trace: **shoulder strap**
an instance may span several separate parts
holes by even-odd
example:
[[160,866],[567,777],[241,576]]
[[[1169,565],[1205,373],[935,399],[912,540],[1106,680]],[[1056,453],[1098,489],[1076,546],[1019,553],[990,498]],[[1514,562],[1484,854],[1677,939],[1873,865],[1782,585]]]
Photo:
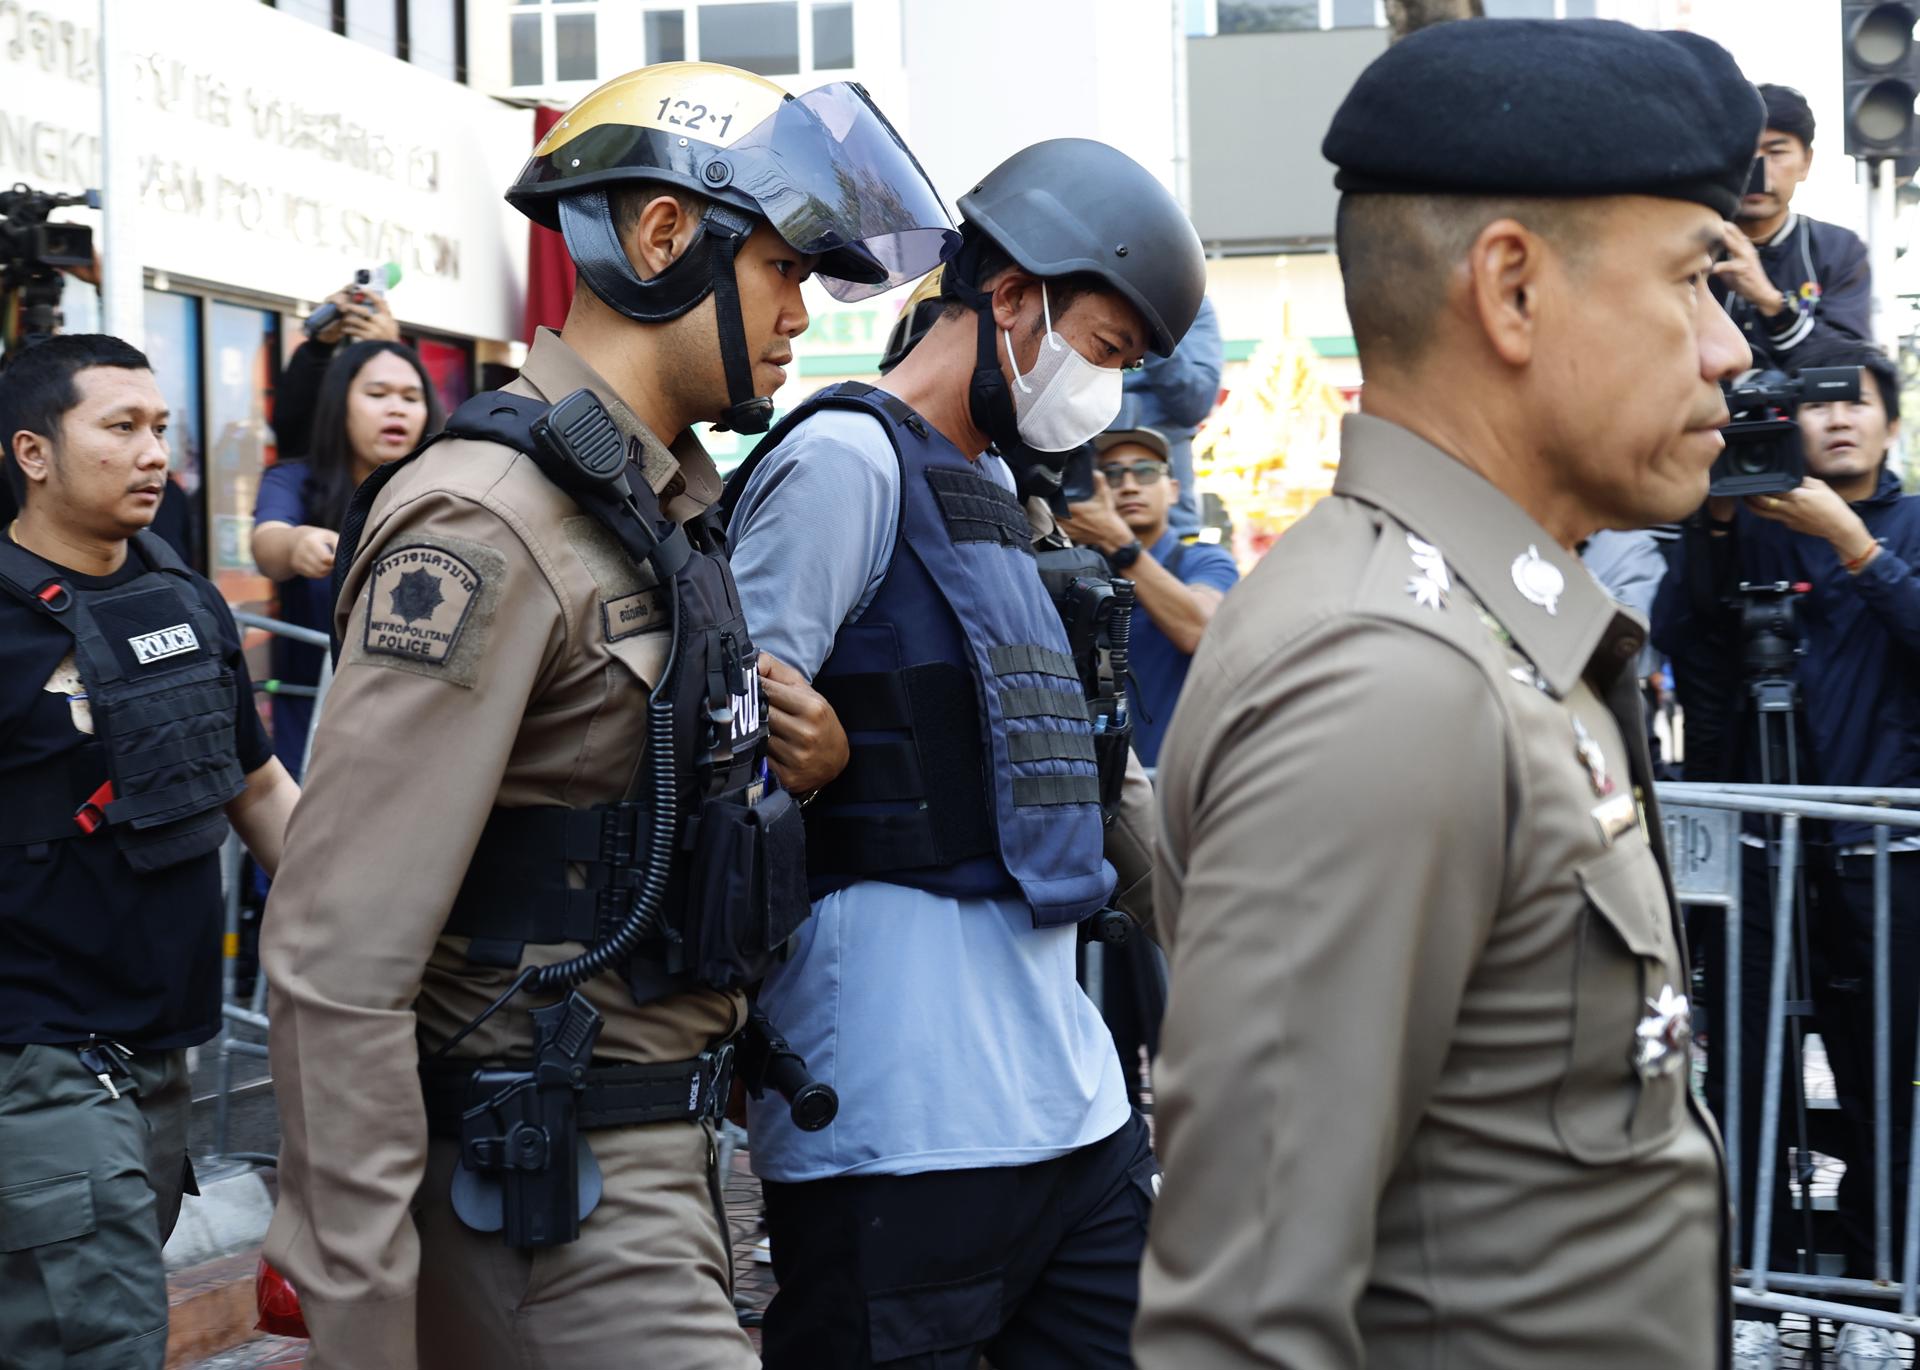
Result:
[[377,468],[354,492],[343,520],[335,553],[332,598],[337,603],[348,570],[354,561],[371,507],[386,484],[405,466],[444,438],[459,437],[498,442],[524,453],[533,452],[532,428],[535,421],[548,410],[544,402],[502,391],[483,391],[469,398],[450,415],[442,431],[427,438],[408,456]]
[[57,617],[59,613],[47,601],[40,598],[39,592],[59,579],[57,575],[48,575],[45,563],[0,532],[0,587],[31,606]]
[[763,438],[727,478],[721,498],[717,505],[723,525],[730,524],[733,513],[753,472],[764,457],[780,445],[797,425],[821,410],[838,409],[869,413],[879,418],[898,456],[900,445],[893,428],[917,416],[910,406],[887,392],[861,382],[848,381],[817,392],[788,414]]
[[1179,574],[1179,568],[1183,561],[1190,543],[1178,539],[1170,554],[1162,564],[1164,568],[1177,579]]

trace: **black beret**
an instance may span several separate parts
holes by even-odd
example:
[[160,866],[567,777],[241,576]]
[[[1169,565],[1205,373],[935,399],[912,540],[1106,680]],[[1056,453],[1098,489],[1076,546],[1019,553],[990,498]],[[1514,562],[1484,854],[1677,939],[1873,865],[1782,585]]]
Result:
[[1697,202],[1731,218],[1740,201],[1763,125],[1762,99],[1723,47],[1692,33],[1647,31],[1614,20],[1470,20],[1433,24],[1396,43],[1365,69],[1333,118],[1322,152],[1339,170],[1334,184],[1342,191],[1573,197],[1639,194]]

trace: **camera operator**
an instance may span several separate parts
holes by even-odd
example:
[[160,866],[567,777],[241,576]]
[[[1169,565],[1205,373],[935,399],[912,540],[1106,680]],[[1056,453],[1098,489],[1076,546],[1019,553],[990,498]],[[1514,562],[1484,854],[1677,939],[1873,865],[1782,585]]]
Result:
[[1815,122],[1805,97],[1789,86],[1760,85],[1768,116],[1756,153],[1765,163],[1765,190],[1750,185],[1732,224],[1724,225],[1726,258],[1715,266],[1712,288],[1747,338],[1757,366],[1792,370],[1807,364],[1800,354],[1814,347],[1870,338],[1870,271],[1864,242],[1850,230],[1792,212],[1792,195],[1810,171]]
[[1094,439],[1098,468],[1093,499],[1076,503],[1060,526],[1076,543],[1099,550],[1114,570],[1135,582],[1139,601],[1131,631],[1131,676],[1140,696],[1134,719],[1133,748],[1144,765],[1153,766],[1201,635],[1227,592],[1240,578],[1231,554],[1221,547],[1184,543],[1169,522],[1182,494],[1182,482],[1172,474],[1169,439],[1152,428],[1113,428]]
[[355,283],[331,294],[325,302],[338,308],[338,317],[300,343],[285,365],[275,397],[273,425],[281,462],[305,458],[313,448],[313,426],[323,380],[339,345],[373,341],[400,344],[402,332],[382,292]]
[[[1795,607],[1804,650],[1794,667],[1805,719],[1799,774],[1802,782],[1878,788],[1920,786],[1920,575],[1920,501],[1907,497],[1886,462],[1900,423],[1897,373],[1880,351],[1855,342],[1803,357],[1808,365],[1864,367],[1858,401],[1802,404],[1798,412],[1808,476],[1796,490],[1739,500],[1715,498],[1688,524],[1653,609],[1654,639],[1698,695],[1716,698],[1732,712],[1718,779],[1759,780],[1756,729],[1741,713],[1740,585],[1802,582],[1810,588]],[[1849,1139],[1838,1211],[1849,1275],[1872,1277],[1872,828],[1835,822],[1830,844],[1810,845],[1805,855],[1812,905],[1808,922],[1813,993]],[[1766,856],[1756,836],[1748,836],[1743,869],[1741,1051],[1744,1107],[1741,1220],[1751,1213],[1758,1156],[1756,1140],[1772,943]],[[1916,998],[1920,985],[1920,926],[1903,913],[1920,905],[1920,842],[1895,834],[1891,864],[1893,1025],[1890,1065],[1900,1072],[1913,1060]],[[1895,1075],[1892,1168],[1895,1213],[1903,1212],[1912,1092]],[[1718,926],[1704,925],[1700,959],[1711,983],[1724,973]],[[1775,1268],[1791,1267],[1794,1245],[1787,1221],[1776,1221]],[[1783,1158],[1774,1211],[1788,1215]],[[1709,1099],[1718,1109],[1725,1085],[1710,1068]]]

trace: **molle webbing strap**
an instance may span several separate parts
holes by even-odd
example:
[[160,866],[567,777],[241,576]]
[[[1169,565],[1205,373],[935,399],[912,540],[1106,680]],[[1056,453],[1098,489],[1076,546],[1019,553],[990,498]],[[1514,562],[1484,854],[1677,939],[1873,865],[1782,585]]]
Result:
[[1018,644],[990,647],[988,655],[990,668],[998,675],[1035,674],[1051,676],[1077,683],[1080,679],[1078,667],[1070,655],[1037,645]]
[[1032,554],[1032,531],[1023,506],[1015,495],[986,476],[945,467],[931,467],[926,472],[950,538],[954,543],[983,542],[999,543]]

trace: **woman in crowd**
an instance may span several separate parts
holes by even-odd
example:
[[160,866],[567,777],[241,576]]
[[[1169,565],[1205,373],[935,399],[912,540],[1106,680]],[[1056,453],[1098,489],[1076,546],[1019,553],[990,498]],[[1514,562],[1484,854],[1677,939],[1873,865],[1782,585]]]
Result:
[[[278,616],[289,623],[325,632],[330,628],[334,550],[352,491],[378,466],[404,457],[444,421],[436,394],[417,353],[402,343],[364,340],[342,349],[329,364],[319,389],[307,459],[276,464],[263,473],[256,502],[252,545],[256,564],[278,587]],[[272,728],[275,750],[292,775],[300,776],[312,713],[311,697],[279,693],[273,696]],[[311,688],[319,679],[323,649],[275,636],[272,647],[272,672],[281,683]]]

